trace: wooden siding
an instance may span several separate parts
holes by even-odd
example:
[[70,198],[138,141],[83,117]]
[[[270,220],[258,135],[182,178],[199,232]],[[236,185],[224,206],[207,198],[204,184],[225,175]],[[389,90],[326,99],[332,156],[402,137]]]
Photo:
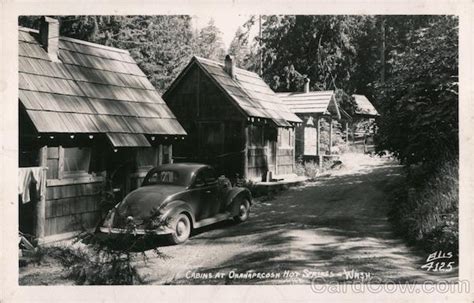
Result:
[[184,125],[186,121],[205,120],[222,120],[227,119],[240,121],[244,118],[242,115],[228,99],[212,82],[201,70],[194,66],[182,79],[174,91],[174,93],[167,96],[166,102],[171,110],[176,116],[181,123],[182,120]]
[[166,102],[188,134],[185,139],[174,143],[174,154],[178,162],[196,161],[210,164],[216,167],[218,173],[233,176],[237,173],[242,174],[242,167],[241,162],[243,145],[241,125],[245,118],[223,93],[201,70],[194,66],[181,80],[172,94],[167,96]]
[[47,168],[48,166],[47,175],[47,179],[58,179],[59,177],[59,173],[58,175],[59,169],[59,147],[48,147],[47,150]]
[[99,203],[101,198],[100,194],[104,187],[103,181],[89,182],[91,183],[62,185],[47,186],[46,199],[46,209],[45,236],[49,236],[74,231],[79,231],[83,228],[90,228],[97,224],[100,215],[99,210]]
[[[291,112],[265,82],[255,73],[234,67],[235,77],[231,77],[224,69],[224,64],[219,62],[197,57],[193,57],[188,65],[183,72],[172,84],[164,96],[165,100],[169,95],[175,94],[178,86],[189,73],[198,66],[204,73],[208,79],[212,79],[213,85],[223,92],[226,98],[232,101],[234,107],[247,117],[256,117],[270,119],[279,126],[291,126],[290,122],[301,122],[298,117]],[[209,91],[201,90],[207,94]]]
[[294,153],[294,149],[290,147],[286,148],[278,148],[277,151],[277,174],[280,175],[285,175],[292,174],[294,173],[295,157]]
[[[179,79],[174,88],[165,94],[165,100],[188,134],[185,140],[175,145],[176,154],[178,161],[194,161],[206,163],[214,166],[219,174],[223,174],[229,177],[234,177],[236,173],[249,179],[260,180],[267,171],[272,171],[274,175],[278,174],[277,160],[278,156],[277,151],[279,130],[290,132],[287,142],[283,147],[294,149],[294,133],[293,128],[275,128],[271,121],[260,119],[250,123],[240,109],[229,98],[208,74],[201,70],[196,63]],[[280,170],[286,174],[293,173],[294,160],[288,164],[286,152],[281,152]],[[219,81],[224,81],[221,76],[216,75],[218,67],[213,67],[207,70]],[[231,90],[236,94],[235,89],[230,88],[232,80],[226,80],[226,91]]]

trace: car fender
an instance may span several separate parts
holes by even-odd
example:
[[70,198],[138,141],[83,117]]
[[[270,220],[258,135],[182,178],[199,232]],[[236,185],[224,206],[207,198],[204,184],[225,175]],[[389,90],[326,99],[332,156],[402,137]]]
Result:
[[184,212],[189,215],[190,218],[193,226],[194,226],[195,222],[195,220],[193,212],[191,208],[186,202],[179,200],[175,200],[165,204],[164,206],[160,211],[162,214],[162,219],[165,220],[172,218],[176,215],[180,214],[180,213]]
[[234,187],[229,190],[229,191],[226,198],[226,209],[231,212],[232,215],[238,214],[239,210],[239,204],[234,202],[240,202],[240,198],[245,198],[249,200],[251,206],[252,204],[252,199],[250,191],[246,188],[240,187]]

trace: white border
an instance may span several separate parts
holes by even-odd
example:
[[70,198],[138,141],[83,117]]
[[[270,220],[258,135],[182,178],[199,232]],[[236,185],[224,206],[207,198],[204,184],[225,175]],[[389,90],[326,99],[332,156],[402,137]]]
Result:
[[403,294],[369,294],[317,295],[307,286],[147,286],[101,287],[72,286],[49,287],[18,286],[16,181],[18,124],[17,25],[17,16],[33,14],[39,15],[134,14],[207,14],[211,13],[270,14],[454,14],[460,16],[460,171],[460,224],[461,236],[460,259],[460,279],[469,279],[473,290],[474,284],[472,237],[473,224],[473,161],[474,147],[471,129],[473,125],[474,82],[472,57],[474,52],[473,35],[474,0],[444,1],[421,1],[417,0],[403,1],[392,0],[382,1],[337,0],[311,1],[244,1],[232,0],[193,1],[189,0],[157,1],[130,1],[70,0],[62,1],[2,0],[0,20],[1,24],[1,71],[0,86],[2,110],[0,114],[1,161],[0,166],[1,175],[0,190],[1,199],[0,216],[1,229],[0,236],[0,302],[48,302],[52,301],[109,302],[167,302],[175,301],[208,302],[212,301],[227,302],[288,302],[301,302],[321,300],[355,301],[353,300],[415,302],[428,300],[432,302],[441,301],[473,302],[473,294],[442,295],[438,294],[407,295]]

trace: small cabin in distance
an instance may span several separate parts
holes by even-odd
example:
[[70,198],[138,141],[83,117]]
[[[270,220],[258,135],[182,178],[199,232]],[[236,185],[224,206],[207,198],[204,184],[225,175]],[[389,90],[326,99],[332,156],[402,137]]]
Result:
[[289,110],[265,82],[255,73],[238,68],[234,64],[232,57],[227,56],[222,63],[195,56],[162,96],[189,135],[175,147],[175,161],[190,161],[207,163],[214,166],[218,172],[232,178],[238,175],[246,179],[258,181],[265,179],[269,172],[282,178],[294,174],[295,158],[295,127],[302,121]]
[[305,87],[303,92],[283,92],[277,94],[281,99],[290,109],[294,113],[303,121],[301,125],[296,128],[296,158],[304,160],[315,160],[322,164],[322,157],[330,157],[338,153],[335,150],[333,142],[335,129],[334,124],[338,121],[343,122],[345,129],[345,138],[347,138],[347,122],[350,118],[345,112],[340,109],[337,103],[334,91],[309,91],[309,79],[306,79]]
[[366,152],[374,151],[374,136],[377,130],[376,120],[380,115],[370,100],[365,95],[353,94],[352,96],[355,102],[356,108],[352,117],[350,129],[351,138],[350,143],[354,150],[358,150]]

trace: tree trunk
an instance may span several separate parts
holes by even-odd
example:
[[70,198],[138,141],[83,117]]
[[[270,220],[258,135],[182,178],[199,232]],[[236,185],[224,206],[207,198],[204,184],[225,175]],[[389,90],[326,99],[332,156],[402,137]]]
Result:
[[380,28],[381,35],[380,52],[380,64],[381,62],[380,79],[381,83],[384,83],[385,79],[385,58],[386,44],[385,25],[386,22],[384,17],[381,17]]

